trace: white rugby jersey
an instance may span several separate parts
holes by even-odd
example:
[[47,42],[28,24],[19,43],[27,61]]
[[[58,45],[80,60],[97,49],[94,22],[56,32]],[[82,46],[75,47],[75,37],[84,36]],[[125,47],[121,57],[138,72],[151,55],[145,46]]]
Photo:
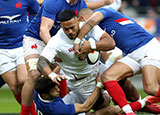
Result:
[[[71,80],[72,79],[76,80],[89,76],[93,74],[93,75],[99,71],[98,64],[90,65],[88,64],[86,60],[81,61],[81,60],[78,59],[77,55],[75,55],[73,48],[74,44],[74,40],[69,39],[65,33],[64,32],[62,28],[61,28],[56,35],[51,38],[46,46],[43,50],[41,54],[41,56],[45,57],[46,58],[52,63],[54,63],[54,58],[56,55],[63,60],[62,61],[58,63],[61,68],[63,71],[66,77]],[[99,41],[101,37],[105,32],[99,26],[95,26],[87,35],[94,37],[97,41]],[[80,23],[80,28],[83,24],[84,23]]]

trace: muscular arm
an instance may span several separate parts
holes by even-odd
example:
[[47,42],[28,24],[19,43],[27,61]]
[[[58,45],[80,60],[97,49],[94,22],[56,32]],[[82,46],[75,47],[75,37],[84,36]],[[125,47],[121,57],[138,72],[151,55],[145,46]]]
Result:
[[101,7],[105,5],[109,5],[109,4],[113,3],[113,0],[107,0],[93,1],[94,2],[86,0],[85,0],[86,4],[87,4],[88,8],[93,9],[93,10]]
[[46,43],[44,44],[47,44],[49,40],[51,37],[51,36],[49,32],[54,24],[54,21],[48,18],[44,17],[42,17],[41,20],[40,31],[40,35],[41,39]]
[[49,60],[42,56],[41,55],[38,62],[38,66],[37,67],[40,73],[46,76],[48,76],[52,71],[50,67],[49,66],[50,63]]
[[100,12],[95,12],[86,22],[82,27],[78,35],[78,38],[83,39],[81,38],[85,38],[84,37],[92,28],[91,27],[95,26],[97,24],[104,18],[102,13]]
[[76,104],[74,104],[76,113],[86,112],[90,110],[93,106],[97,100],[100,94],[100,90],[102,90],[98,87],[96,87],[92,94],[89,96],[83,104],[74,103]]

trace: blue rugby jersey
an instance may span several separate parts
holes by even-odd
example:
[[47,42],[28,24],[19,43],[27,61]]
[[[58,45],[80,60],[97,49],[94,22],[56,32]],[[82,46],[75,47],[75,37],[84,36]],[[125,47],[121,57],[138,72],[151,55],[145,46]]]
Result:
[[40,34],[40,28],[41,18],[42,16],[52,19],[54,21],[54,25],[52,29],[50,31],[51,36],[55,35],[57,32],[61,27],[59,19],[59,16],[62,11],[66,9],[73,9],[76,13],[77,15],[79,11],[83,8],[87,8],[87,6],[84,0],[78,0],[76,4],[72,6],[67,3],[66,0],[45,0],[42,6],[37,15],[32,21],[28,28],[27,29],[26,33],[25,34],[26,36],[30,36],[37,39],[41,40],[40,36],[39,32]]
[[115,40],[116,44],[117,47],[121,49],[121,50],[127,54],[132,52],[133,51],[149,42],[155,36],[153,36],[145,30],[132,19],[131,18],[124,15],[116,11],[116,10],[104,8],[100,8],[100,9],[95,10],[101,12],[103,14],[104,18],[99,24],[99,26],[103,29]]
[[39,3],[35,0],[0,0],[0,48],[3,49],[11,49],[21,47],[22,45],[23,36],[27,27],[27,14],[28,12],[34,14],[35,14],[38,12],[39,8]]
[[34,98],[37,110],[38,115],[75,115],[76,113],[75,114],[75,109],[74,104],[65,104],[62,99],[63,98],[59,97],[51,101],[44,100],[40,97],[36,91],[35,90],[34,97]]

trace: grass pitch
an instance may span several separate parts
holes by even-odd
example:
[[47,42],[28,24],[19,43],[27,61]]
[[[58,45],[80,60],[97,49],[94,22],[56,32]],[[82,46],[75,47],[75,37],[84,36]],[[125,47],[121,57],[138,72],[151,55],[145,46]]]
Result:
[[[19,115],[20,111],[20,106],[14,98],[14,97],[12,93],[9,89],[5,89],[1,88],[0,91],[0,115]],[[142,98],[146,96],[148,94],[146,94],[141,90],[139,90],[139,92],[142,97]],[[155,114],[143,113],[135,113],[138,115],[153,115]]]

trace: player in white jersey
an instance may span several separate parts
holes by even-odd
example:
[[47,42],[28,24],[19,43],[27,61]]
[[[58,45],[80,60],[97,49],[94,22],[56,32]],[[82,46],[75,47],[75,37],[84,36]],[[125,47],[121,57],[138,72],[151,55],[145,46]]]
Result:
[[24,87],[22,91],[22,99],[21,112],[27,110],[26,108],[30,107],[31,103],[33,100],[34,99],[29,97],[33,97],[34,87],[35,80],[40,76],[40,74],[37,70],[37,61],[39,58],[41,52],[45,45],[51,37],[52,36],[56,34],[57,32],[61,27],[60,23],[59,22],[59,15],[62,10],[67,9],[74,9],[77,14],[79,10],[83,8],[86,8],[87,6],[93,9],[95,9],[102,6],[106,4],[109,4],[108,0],[103,0],[95,2],[86,2],[83,0],[43,0],[39,0],[39,2],[43,3],[42,7],[41,8],[36,16],[31,23],[27,29],[25,34],[23,43],[24,47],[25,57],[27,67],[29,74],[29,79],[25,82]]
[[[79,23],[76,15],[74,11],[72,10],[64,10],[61,14],[59,18],[60,18],[61,24],[63,29],[60,29],[56,35],[51,38],[46,46],[43,50],[41,54],[40,58],[38,62],[38,68],[42,74],[43,73],[46,76],[50,77],[52,80],[58,83],[58,79],[65,78],[61,76],[60,76],[53,72],[52,71],[49,66],[50,63],[54,63],[54,57],[57,56],[61,58],[62,62],[57,62],[58,64],[61,68],[68,82],[67,82],[70,89],[77,92],[82,97],[80,101],[84,102],[87,98],[93,91],[96,85],[96,81],[95,81],[98,71],[99,73],[99,68],[101,65],[100,61],[95,64],[91,65],[88,64],[86,60],[79,60],[77,56],[74,53],[73,45],[74,43],[74,39],[75,39],[77,35],[79,30],[83,23]],[[99,48],[98,45],[96,50],[102,50],[106,51],[114,48],[114,42],[112,38],[105,32],[97,26],[95,26],[91,32],[87,35],[94,37],[98,42],[96,43],[102,46],[100,47]],[[105,44],[107,43],[108,45]],[[69,102],[72,103],[74,102]]]

